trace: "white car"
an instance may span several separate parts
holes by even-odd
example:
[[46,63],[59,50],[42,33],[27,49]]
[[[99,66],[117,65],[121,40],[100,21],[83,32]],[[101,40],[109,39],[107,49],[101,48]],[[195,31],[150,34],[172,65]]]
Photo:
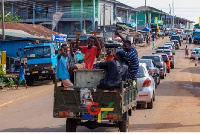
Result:
[[165,43],[164,47],[165,46],[169,46],[171,51],[172,51],[173,55],[175,55],[175,48],[174,43]]
[[154,78],[150,75],[148,70],[147,67],[146,63],[139,63],[139,73],[137,79],[138,96],[137,96],[136,100],[138,104],[147,104],[147,108],[150,109],[154,108],[153,107],[153,103],[155,100],[155,85]]

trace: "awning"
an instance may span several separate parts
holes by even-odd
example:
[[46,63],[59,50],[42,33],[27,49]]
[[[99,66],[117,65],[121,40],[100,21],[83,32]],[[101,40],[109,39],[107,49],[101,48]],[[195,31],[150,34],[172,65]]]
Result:
[[134,30],[134,29],[126,25],[118,24],[116,25],[122,27],[126,29],[130,29]]
[[143,31],[151,31],[151,29],[147,27],[142,30]]

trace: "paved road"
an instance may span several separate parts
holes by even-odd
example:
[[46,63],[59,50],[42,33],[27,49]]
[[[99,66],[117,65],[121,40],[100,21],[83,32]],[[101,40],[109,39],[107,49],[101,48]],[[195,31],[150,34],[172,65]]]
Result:
[[[137,109],[130,118],[130,127],[129,131],[135,132],[170,132],[172,131],[177,132],[181,131],[182,132],[194,131],[199,132],[200,130],[200,124],[199,120],[200,112],[200,98],[199,100],[200,92],[200,67],[194,67],[194,61],[184,58],[184,49],[185,45],[183,43],[182,50],[176,51],[175,60],[175,69],[171,70],[171,74],[170,72],[164,80],[162,80],[160,86],[156,90],[156,100],[153,109]],[[65,119],[54,119],[52,114],[53,110],[53,86],[51,82],[40,82],[35,86],[28,89],[23,88],[23,87],[18,90],[0,92],[0,131],[7,132],[65,132]],[[90,130],[84,127],[78,127],[77,131],[82,132],[90,132],[94,131],[99,132],[116,132],[119,130],[116,128],[99,128],[92,130]],[[137,48],[140,57],[144,54],[150,54],[153,52],[150,47],[145,48],[141,47]],[[168,38],[156,41],[156,45],[162,45]],[[190,45],[190,49],[194,47],[194,45]]]

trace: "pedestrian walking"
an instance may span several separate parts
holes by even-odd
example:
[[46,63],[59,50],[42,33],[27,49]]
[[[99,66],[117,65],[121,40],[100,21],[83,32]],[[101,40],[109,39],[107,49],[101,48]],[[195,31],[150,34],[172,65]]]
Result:
[[185,53],[185,58],[188,57],[189,53],[189,50],[186,44]]
[[199,56],[198,51],[196,51],[195,58],[195,66],[199,65],[198,64],[198,54]]
[[154,32],[152,35],[152,41],[154,41],[155,37]]
[[155,46],[155,41],[153,41],[152,44],[152,50],[157,48]]
[[26,68],[25,63],[21,63],[21,65],[19,73],[19,81],[17,87],[18,88],[23,81],[24,85],[26,88],[27,90],[28,87],[26,83],[25,74],[25,66]]
[[192,42],[192,38],[193,37],[189,36],[189,44],[193,43]]

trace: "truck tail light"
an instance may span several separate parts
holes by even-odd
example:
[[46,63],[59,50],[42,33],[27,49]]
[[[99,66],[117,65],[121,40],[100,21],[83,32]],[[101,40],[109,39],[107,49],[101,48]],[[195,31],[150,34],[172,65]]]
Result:
[[50,66],[50,69],[53,69],[53,66]]
[[142,87],[148,87],[151,83],[151,81],[148,77],[144,82]]
[[58,112],[58,116],[61,117],[73,117],[74,116],[73,112]]

